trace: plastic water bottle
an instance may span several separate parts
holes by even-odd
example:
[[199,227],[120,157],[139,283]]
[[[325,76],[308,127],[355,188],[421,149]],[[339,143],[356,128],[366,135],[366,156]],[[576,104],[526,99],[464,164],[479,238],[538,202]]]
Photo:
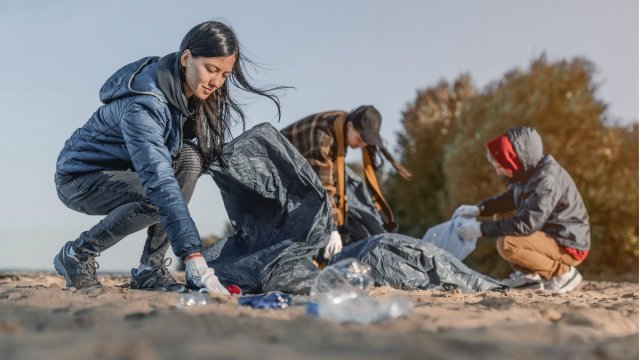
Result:
[[315,279],[310,292],[311,299],[320,294],[326,293],[333,290],[342,290],[353,291],[357,290],[365,293],[373,287],[374,283],[371,273],[371,269],[368,265],[363,264],[352,258],[348,258],[340,261],[325,268]]
[[180,295],[179,300],[177,306],[178,309],[193,307],[201,306],[209,304],[209,294],[205,291],[194,292],[184,293]]
[[354,259],[345,259],[324,269],[317,277],[311,290],[311,301],[307,306],[307,313],[330,321],[368,324],[392,318],[397,318],[409,314],[413,308],[413,303],[408,297],[400,295],[383,297],[370,297],[367,292],[373,285],[370,267],[360,263]]
[[388,319],[394,319],[410,314],[413,308],[413,303],[408,297],[399,295],[383,297],[370,297],[365,294],[356,292],[333,291],[320,298],[315,302],[310,303],[307,308],[308,313],[330,321],[364,324],[369,324]]

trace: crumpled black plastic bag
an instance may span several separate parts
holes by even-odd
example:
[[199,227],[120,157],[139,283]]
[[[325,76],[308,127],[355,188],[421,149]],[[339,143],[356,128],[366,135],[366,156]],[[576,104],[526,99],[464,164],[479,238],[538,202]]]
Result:
[[380,215],[375,208],[370,194],[364,182],[351,168],[345,166],[345,176],[348,210],[345,224],[340,230],[344,245],[359,241],[370,236],[386,232],[383,226],[383,222]]
[[207,170],[220,189],[229,218],[236,231],[234,235],[218,242],[204,251],[204,256],[222,283],[238,285],[245,293],[258,293],[272,291],[280,291],[290,293],[308,293],[313,281],[319,270],[312,264],[312,258],[328,243],[332,218],[328,195],[307,160],[272,126],[265,123],[247,131],[226,145],[221,156],[227,167],[223,168],[217,163]]
[[[236,231],[234,235],[218,242],[204,251],[204,256],[223,284],[235,284],[241,287],[244,293],[258,293],[272,291],[307,294],[319,271],[310,261],[328,241],[331,227],[331,211],[326,192],[307,161],[278,131],[268,124],[261,124],[246,132],[225,146],[222,157],[227,167],[214,166],[207,170],[219,186],[228,215]],[[436,287],[457,288],[467,291],[484,291],[503,287],[497,281],[474,271],[446,252],[429,243],[400,234],[384,233],[371,236],[346,247],[331,259],[331,264],[351,256],[371,266],[376,286],[386,285],[401,289],[424,289]],[[366,205],[360,213],[366,215]]]
[[420,289],[442,288],[449,289],[457,288],[469,292],[484,291],[505,288],[502,284],[496,280],[472,270],[449,253],[429,243],[405,235],[392,233],[385,233],[373,236],[345,247],[337,254],[332,257],[329,265],[347,258],[353,258],[372,267],[372,274],[376,286],[390,286],[394,288],[411,290]]

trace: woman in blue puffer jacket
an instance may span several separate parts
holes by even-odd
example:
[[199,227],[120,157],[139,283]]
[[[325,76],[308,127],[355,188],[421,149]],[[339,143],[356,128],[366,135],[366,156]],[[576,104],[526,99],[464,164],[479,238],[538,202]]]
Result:
[[82,128],[76,130],[66,142],[58,158],[55,179],[58,196],[65,205],[74,210],[91,215],[107,215],[98,224],[65,245],[54,259],[54,265],[58,273],[65,277],[68,287],[83,288],[100,285],[96,275],[96,256],[130,234],[148,227],[148,234],[139,267],[131,272],[131,287],[144,290],[184,291],[184,286],[173,279],[163,261],[169,242],[176,255],[186,261],[185,279],[188,287],[227,293],[201,255],[201,239],[187,207],[198,178],[220,152],[229,132],[231,110],[235,111],[244,124],[244,113],[229,93],[229,82],[248,92],[267,97],[274,102],[280,115],[279,100],[271,93],[278,88],[263,90],[253,87],[244,76],[243,65],[246,60],[240,51],[238,40],[232,29],[220,22],[208,21],[196,26],[185,35],[178,52],[161,57],[147,57],[122,67],[104,83],[100,91],[100,98],[103,103]]

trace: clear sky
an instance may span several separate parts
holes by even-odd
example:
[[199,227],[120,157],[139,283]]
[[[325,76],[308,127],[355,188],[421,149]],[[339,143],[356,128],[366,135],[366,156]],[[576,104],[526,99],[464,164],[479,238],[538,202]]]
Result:
[[[628,123],[638,120],[638,0],[550,0],[522,1],[504,0],[412,1],[284,1],[43,1],[0,1],[0,137],[0,161],[3,169],[0,178],[0,269],[53,269],[52,260],[62,245],[97,223],[101,218],[77,213],[64,207],[57,197],[53,181],[56,158],[66,139],[99,107],[98,89],[117,68],[143,57],[176,51],[183,36],[193,26],[205,20],[221,20],[235,29],[246,54],[266,68],[252,73],[257,85],[288,85],[297,88],[282,94],[283,117],[276,123],[274,106],[255,98],[247,99],[248,127],[270,120],[278,129],[313,112],[334,109],[349,110],[363,104],[373,104],[383,113],[383,137],[393,148],[396,132],[401,131],[401,114],[419,89],[436,84],[440,79],[453,80],[464,71],[470,73],[477,87],[482,88],[515,67],[526,68],[531,60],[545,52],[550,60],[586,57],[597,66],[598,96],[609,105],[607,116]],[[202,236],[222,232],[226,216],[219,192],[210,177],[202,177],[189,207]],[[126,238],[99,258],[102,270],[126,270],[137,265],[144,240],[144,231]]]

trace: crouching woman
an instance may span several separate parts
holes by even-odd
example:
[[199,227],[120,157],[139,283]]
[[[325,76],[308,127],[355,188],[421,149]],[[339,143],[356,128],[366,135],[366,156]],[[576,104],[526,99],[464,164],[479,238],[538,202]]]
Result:
[[200,236],[187,207],[198,178],[221,152],[225,137],[229,132],[231,109],[244,121],[244,114],[229,92],[229,81],[243,90],[270,98],[280,111],[278,99],[266,91],[256,89],[245,78],[242,67],[243,59],[235,33],[226,25],[212,20],[193,27],[185,36],[178,51],[162,57],[146,57],[121,68],[105,82],[100,91],[100,99],[104,104],[66,142],[57,160],[55,182],[59,198],[71,209],[90,215],[106,215],[100,222],[73,241],[67,242],[54,259],[54,267],[66,280],[68,287],[83,288],[100,285],[96,275],[96,257],[126,236],[148,227],[148,234],[139,265],[131,271],[131,288],[164,291],[184,291],[184,286],[172,278],[163,260],[170,243],[175,255],[185,260],[187,286],[222,293],[228,292],[202,257]]

